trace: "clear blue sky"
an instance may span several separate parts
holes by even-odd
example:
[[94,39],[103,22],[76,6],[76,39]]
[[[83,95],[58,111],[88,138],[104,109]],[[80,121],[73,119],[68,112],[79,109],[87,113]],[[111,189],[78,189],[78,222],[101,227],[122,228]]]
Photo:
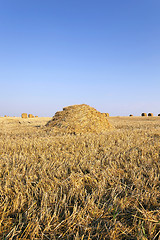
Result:
[[30,113],[41,116],[53,116],[55,112],[60,110],[65,106],[76,104],[86,103],[102,112],[108,112],[112,115],[128,115],[131,113],[135,115],[139,115],[143,112],[152,112],[156,114],[160,113],[160,1],[158,0],[13,0],[0,0],[0,117],[6,114],[10,116],[20,116],[22,112]]

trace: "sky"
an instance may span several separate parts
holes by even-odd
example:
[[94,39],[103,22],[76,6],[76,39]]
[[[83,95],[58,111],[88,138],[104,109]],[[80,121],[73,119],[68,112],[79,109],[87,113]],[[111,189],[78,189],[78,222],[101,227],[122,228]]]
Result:
[[24,112],[30,113],[40,116],[53,116],[56,111],[60,111],[64,107],[69,105],[86,103],[101,112],[108,112],[112,116],[127,116],[131,114],[139,116],[143,112],[151,112],[157,115],[160,111],[160,19],[160,0],[22,0],[0,0],[0,116],[19,116]]

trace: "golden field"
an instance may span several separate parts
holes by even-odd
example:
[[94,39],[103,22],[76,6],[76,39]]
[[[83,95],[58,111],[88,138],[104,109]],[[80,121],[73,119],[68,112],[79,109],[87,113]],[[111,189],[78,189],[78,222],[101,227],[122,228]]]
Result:
[[52,118],[35,118],[31,119],[13,118],[5,117],[7,118],[0,118],[0,239],[34,239],[57,239],[94,240],[101,239],[156,240],[160,239],[160,117],[109,117],[108,121],[114,127],[100,134],[89,133],[80,135],[62,134],[54,134],[54,131],[48,129],[44,125]]

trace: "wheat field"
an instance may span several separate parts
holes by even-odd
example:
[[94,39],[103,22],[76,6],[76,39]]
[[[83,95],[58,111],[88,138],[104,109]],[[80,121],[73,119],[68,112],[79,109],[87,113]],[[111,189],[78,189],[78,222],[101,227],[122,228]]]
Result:
[[104,239],[117,240],[121,239],[136,240],[156,240],[160,239],[160,117],[109,117],[108,121],[114,128],[100,134],[91,133],[79,135],[65,134],[67,135],[54,134],[54,131],[50,131],[44,126],[52,118],[35,118],[31,119],[13,118],[8,117],[6,118],[0,118],[0,239],[6,240],[11,239],[45,239],[90,240]]

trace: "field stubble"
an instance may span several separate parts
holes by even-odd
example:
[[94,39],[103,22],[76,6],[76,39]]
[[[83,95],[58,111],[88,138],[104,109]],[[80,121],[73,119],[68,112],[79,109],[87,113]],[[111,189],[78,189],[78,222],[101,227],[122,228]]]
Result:
[[45,125],[49,118],[26,119],[16,118],[0,118],[0,239],[96,239],[149,239],[158,240],[160,233],[160,121],[158,117],[149,118],[145,117],[110,117],[109,121],[114,128],[101,134],[63,135],[56,135],[46,129]]

